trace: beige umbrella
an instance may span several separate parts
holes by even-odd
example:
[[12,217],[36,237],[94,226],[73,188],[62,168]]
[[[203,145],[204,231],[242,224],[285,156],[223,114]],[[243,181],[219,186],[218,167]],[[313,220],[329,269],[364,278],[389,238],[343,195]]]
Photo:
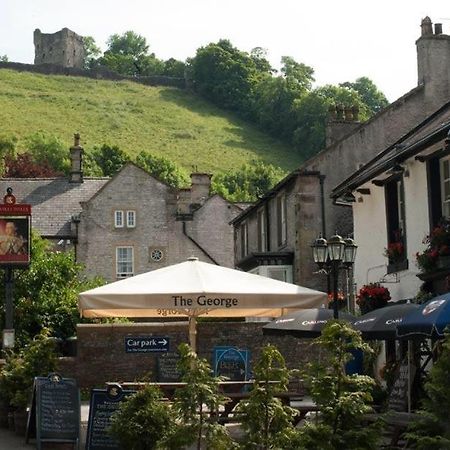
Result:
[[191,346],[195,351],[196,317],[276,317],[298,309],[319,307],[328,299],[325,293],[260,276],[199,261],[197,258],[189,258],[188,261],[170,266],[122,280],[84,292],[79,295],[79,309],[82,316],[91,318],[108,317],[189,317],[189,335]]

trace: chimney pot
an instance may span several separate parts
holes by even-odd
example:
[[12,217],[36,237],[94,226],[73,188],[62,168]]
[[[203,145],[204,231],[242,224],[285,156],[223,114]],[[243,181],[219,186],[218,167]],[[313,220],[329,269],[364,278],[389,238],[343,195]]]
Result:
[[350,122],[354,121],[353,120],[353,116],[352,107],[346,106],[344,110],[345,116],[345,121]]
[[70,148],[71,172],[70,170],[69,181],[71,183],[83,183],[83,175],[82,162],[84,150],[80,143],[80,134],[75,132],[74,137],[74,146]]
[[344,107],[341,105],[336,105],[337,120],[343,120],[344,118]]
[[442,29],[442,23],[435,23],[434,25],[435,35],[439,35],[442,34],[443,30]]

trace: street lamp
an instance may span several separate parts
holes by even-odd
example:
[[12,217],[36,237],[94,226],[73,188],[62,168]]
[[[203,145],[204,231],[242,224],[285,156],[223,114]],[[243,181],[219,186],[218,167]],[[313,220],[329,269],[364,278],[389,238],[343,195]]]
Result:
[[339,316],[338,303],[338,276],[340,268],[344,268],[349,269],[355,261],[357,246],[352,238],[344,239],[336,233],[328,241],[321,236],[317,238],[312,246],[314,262],[318,265],[320,270],[324,269],[327,273],[331,273],[333,278],[333,317],[337,320]]

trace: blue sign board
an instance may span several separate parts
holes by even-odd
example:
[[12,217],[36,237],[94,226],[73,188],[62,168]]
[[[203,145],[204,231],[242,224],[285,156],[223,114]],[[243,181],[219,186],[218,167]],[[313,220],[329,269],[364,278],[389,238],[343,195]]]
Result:
[[126,336],[125,339],[125,349],[126,353],[141,353],[164,352],[169,352],[169,345],[170,341],[168,337],[152,336]]
[[250,351],[243,349],[239,349],[235,347],[223,346],[215,347],[213,355],[214,360],[213,364],[215,376],[223,376],[227,378],[231,381],[247,381],[250,377]]

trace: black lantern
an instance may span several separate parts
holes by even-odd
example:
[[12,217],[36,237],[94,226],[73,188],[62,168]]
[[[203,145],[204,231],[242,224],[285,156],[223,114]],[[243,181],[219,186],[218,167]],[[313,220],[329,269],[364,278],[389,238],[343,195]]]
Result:
[[354,264],[356,256],[357,246],[354,240],[350,238],[346,238],[345,240],[344,238],[345,246],[343,261],[344,265],[348,267]]
[[315,263],[319,265],[319,267],[324,267],[322,266],[326,264],[328,257],[328,253],[327,240],[322,237],[318,237],[312,246],[313,252],[313,258]]
[[346,244],[342,237],[336,234],[330,238],[327,243],[328,245],[328,254],[330,261],[335,262],[340,262],[344,260],[345,246]]

